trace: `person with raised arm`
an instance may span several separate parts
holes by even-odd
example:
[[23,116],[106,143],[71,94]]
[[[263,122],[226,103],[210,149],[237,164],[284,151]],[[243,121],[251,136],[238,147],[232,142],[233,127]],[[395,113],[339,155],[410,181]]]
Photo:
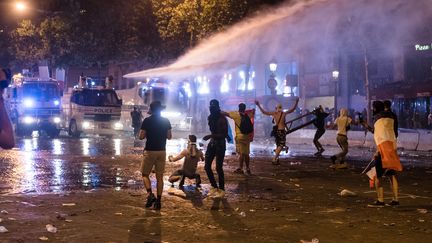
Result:
[[284,147],[287,151],[289,149],[286,145],[286,130],[285,119],[287,115],[295,111],[297,107],[299,101],[299,97],[297,97],[295,102],[292,108],[286,111],[283,111],[282,104],[278,104],[275,108],[275,111],[266,111],[261,107],[260,103],[256,99],[255,103],[262,113],[269,116],[272,116],[274,125],[274,133],[276,146],[275,155],[272,160],[272,164],[279,165],[279,157],[280,153]]

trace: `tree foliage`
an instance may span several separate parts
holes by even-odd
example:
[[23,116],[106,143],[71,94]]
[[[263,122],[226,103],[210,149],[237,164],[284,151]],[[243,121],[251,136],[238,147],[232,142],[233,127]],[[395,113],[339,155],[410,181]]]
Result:
[[187,49],[195,45],[201,40],[216,32],[220,31],[240,20],[260,5],[270,1],[258,0],[114,0],[46,0],[35,2],[35,8],[41,11],[40,16],[31,20],[23,20],[10,34],[9,52],[14,59],[15,64],[22,66],[30,66],[41,60],[48,60],[52,66],[66,66],[70,65],[85,66],[103,66],[113,60],[120,61],[141,60],[155,64],[165,59],[174,58],[180,55]]
[[152,0],[154,8],[154,12],[157,18],[157,24],[161,37],[166,41],[175,41],[182,44],[180,46],[184,48],[194,46],[200,40],[207,37],[214,32],[220,31],[244,17],[247,11],[248,1],[224,0],[185,0],[181,1],[171,0],[162,1],[156,0]]

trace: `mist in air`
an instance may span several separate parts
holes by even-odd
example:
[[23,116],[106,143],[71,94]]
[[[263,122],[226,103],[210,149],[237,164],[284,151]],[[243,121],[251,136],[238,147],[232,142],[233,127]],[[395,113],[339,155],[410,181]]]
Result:
[[296,1],[258,14],[235,25],[224,31],[204,40],[194,48],[179,58],[173,63],[167,66],[129,74],[125,77],[140,77],[169,76],[179,78],[188,77],[195,75],[217,73],[233,69],[243,64],[250,65],[278,60],[297,58],[302,55],[307,55],[318,60],[334,54],[355,51],[378,51],[391,55],[400,53],[402,46],[414,43],[432,35],[432,0],[417,0],[413,1],[399,0],[312,0],[310,1]]

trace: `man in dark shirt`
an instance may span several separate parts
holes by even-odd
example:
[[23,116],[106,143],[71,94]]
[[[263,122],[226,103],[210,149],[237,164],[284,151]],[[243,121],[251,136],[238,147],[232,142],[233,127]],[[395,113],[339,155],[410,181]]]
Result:
[[[210,114],[208,117],[208,123],[211,134],[204,136],[203,140],[207,141],[210,139],[205,155],[205,170],[212,186],[209,193],[209,197],[219,198],[223,198],[225,194],[224,179],[223,163],[225,154],[226,146],[225,140],[228,136],[228,123],[227,119],[221,112],[219,105],[219,101],[215,99],[210,101],[209,111],[210,109]],[[211,167],[213,161],[216,156],[216,170],[218,175],[219,181],[219,185],[217,184]]]
[[132,126],[134,130],[134,137],[136,137],[138,135],[142,119],[142,115],[140,111],[137,110],[137,107],[134,107],[132,112],[130,113],[131,115],[132,122]]
[[[150,109],[149,113],[151,116],[144,119],[141,128],[139,139],[147,138],[143,156],[143,161],[141,165],[141,170],[145,187],[148,193],[147,197],[146,208],[152,207],[153,203],[156,210],[160,210],[161,206],[161,199],[163,188],[163,175],[165,167],[166,151],[166,140],[172,138],[171,127],[169,120],[161,116],[161,111],[165,108],[159,101],[155,101],[150,104]],[[152,193],[151,184],[149,177],[149,175],[154,165],[155,168],[157,184],[157,197]]]
[[319,141],[319,140],[323,135],[325,132],[325,120],[326,118],[329,114],[324,111],[321,105],[313,111],[316,117],[313,123],[316,127],[317,128],[313,141],[314,144],[317,149],[317,151],[314,156],[321,156],[321,155],[324,151],[324,149]]
[[389,100],[385,100],[383,101],[384,107],[384,111],[389,112],[390,112],[392,117],[394,121],[394,130],[396,138],[398,137],[398,120],[397,115],[393,112],[391,108],[392,102]]

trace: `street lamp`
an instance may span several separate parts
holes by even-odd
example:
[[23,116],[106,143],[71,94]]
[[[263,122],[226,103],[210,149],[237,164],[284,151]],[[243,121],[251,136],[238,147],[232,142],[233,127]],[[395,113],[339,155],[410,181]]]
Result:
[[27,4],[24,2],[18,1],[20,2],[16,2],[15,5],[15,9],[20,12],[23,12],[27,10],[28,8]]
[[272,73],[273,76],[274,74],[274,73],[277,69],[277,63],[273,62],[272,61],[269,65],[269,68]]
[[277,82],[275,78],[276,77],[275,72],[277,69],[277,63],[273,61],[269,64],[269,68],[271,72],[270,77],[271,78],[267,81],[267,85],[270,90],[272,96],[277,94],[276,88],[278,83]]
[[339,72],[338,70],[334,70],[332,73],[332,75],[335,85],[334,102],[335,117],[337,117],[338,113],[337,102],[338,90],[338,86]]

